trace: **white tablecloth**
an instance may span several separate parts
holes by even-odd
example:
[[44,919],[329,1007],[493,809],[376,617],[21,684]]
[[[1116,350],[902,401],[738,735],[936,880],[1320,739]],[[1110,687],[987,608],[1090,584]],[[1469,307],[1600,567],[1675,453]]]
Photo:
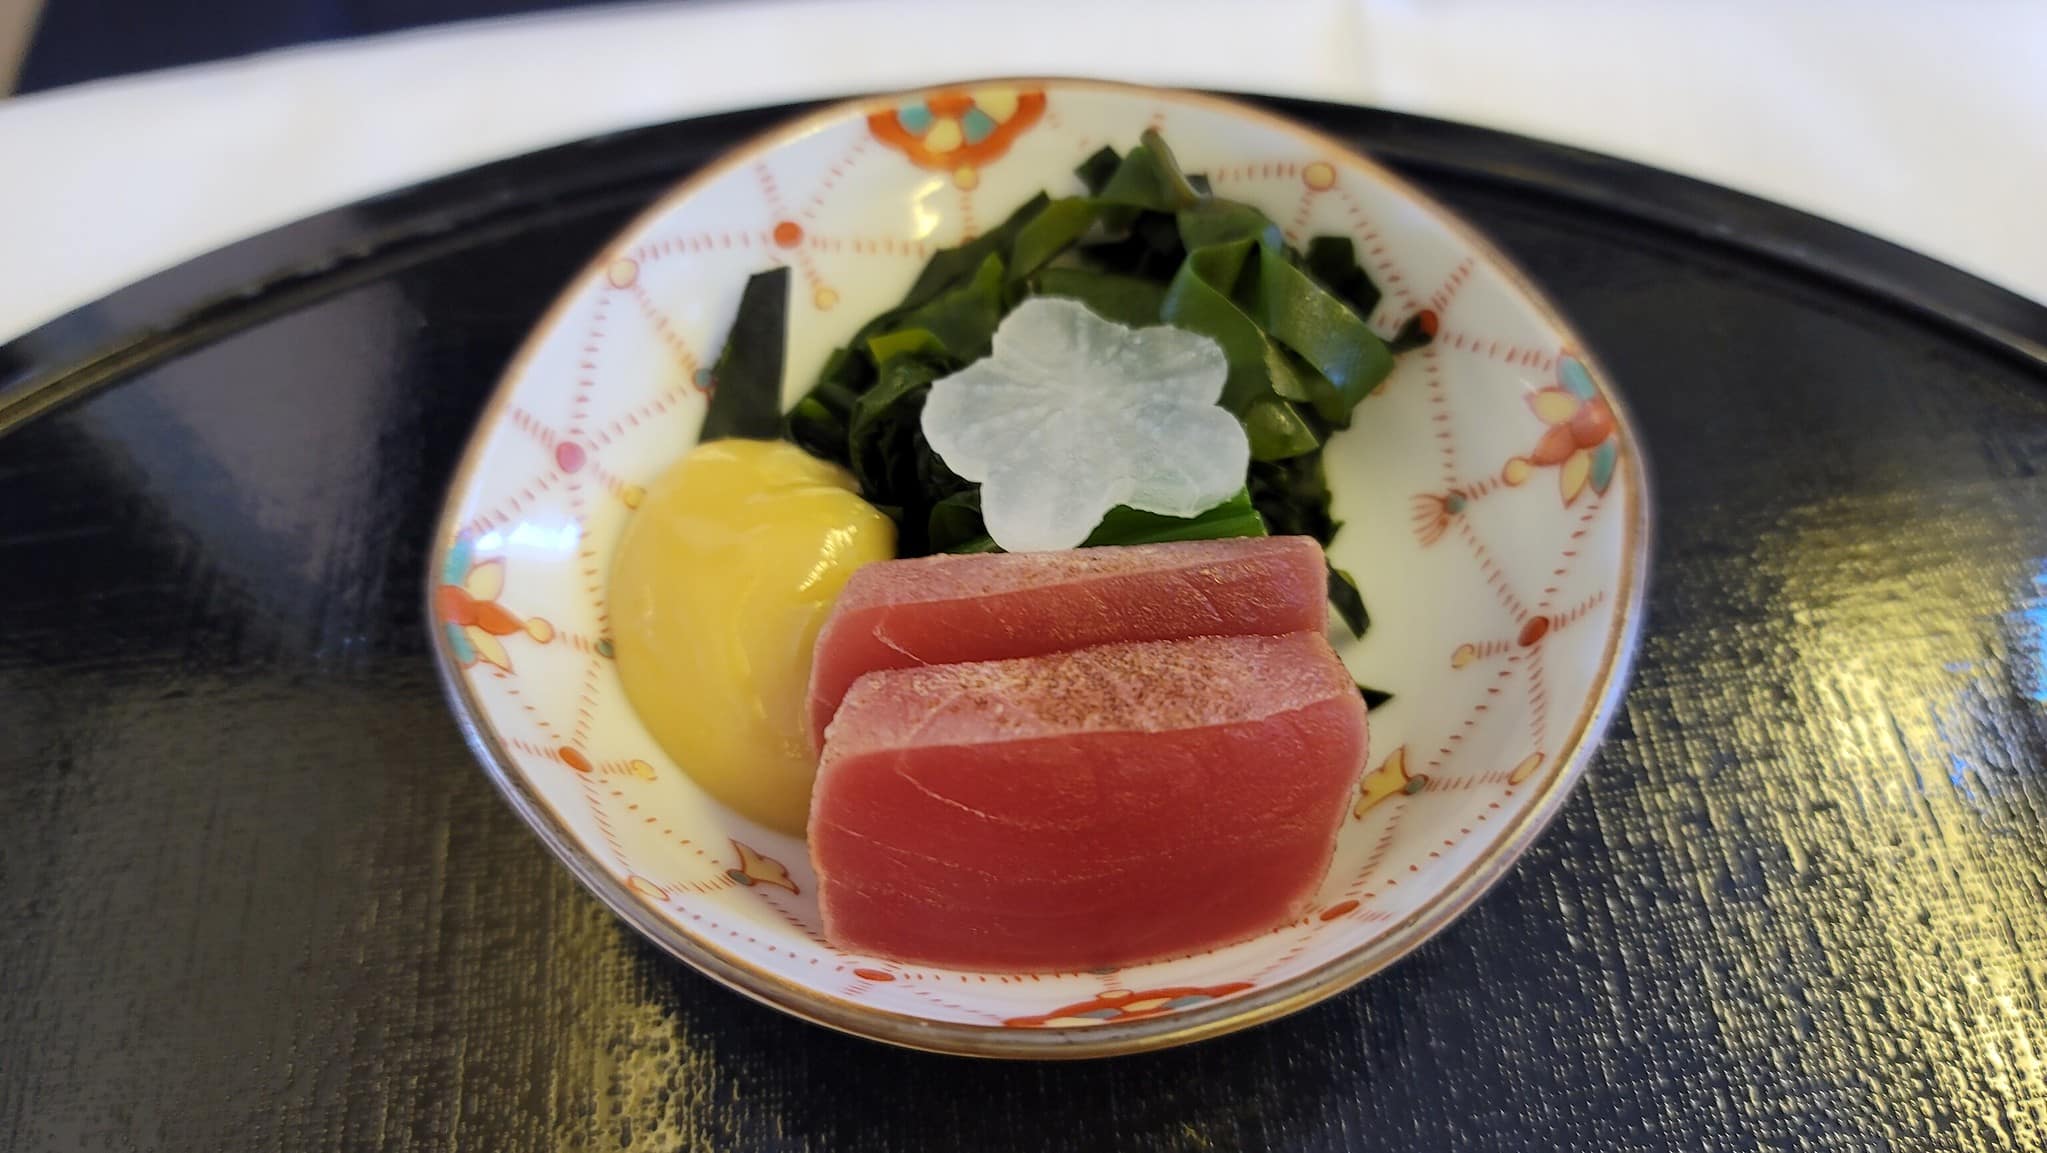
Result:
[[1330,98],[1468,121],[1604,151],[1732,186],[1868,230],[2047,301],[2047,4],[2039,0],[1662,2],[1651,0],[1226,0],[696,0],[459,25],[102,82],[0,102],[0,341],[137,278],[258,230],[440,173],[607,130],[718,110],[979,75],[1076,74]]

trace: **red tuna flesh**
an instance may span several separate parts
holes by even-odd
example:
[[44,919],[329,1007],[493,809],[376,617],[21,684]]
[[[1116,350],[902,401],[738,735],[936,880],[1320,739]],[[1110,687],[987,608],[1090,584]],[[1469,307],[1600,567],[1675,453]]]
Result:
[[856,682],[829,728],[808,829],[826,936],[842,949],[906,961],[980,970],[1078,970],[1176,956],[1242,940],[1300,916],[1325,874],[1367,754],[1367,713],[1351,678],[1321,632],[1274,637],[1212,637],[1110,646],[1014,660],[876,671]]
[[1322,550],[1311,537],[1282,536],[1079,549],[1045,553],[940,555],[870,564],[853,573],[815,643],[809,694],[809,725],[816,745],[847,690],[862,674],[880,669],[1016,658],[1120,642],[1154,641],[1205,635],[1275,635],[1326,628],[1327,580]]

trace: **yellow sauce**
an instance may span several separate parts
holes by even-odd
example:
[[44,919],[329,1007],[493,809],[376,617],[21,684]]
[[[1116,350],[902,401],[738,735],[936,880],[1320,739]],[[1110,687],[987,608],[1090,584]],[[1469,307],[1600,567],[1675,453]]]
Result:
[[803,832],[816,765],[805,727],[805,704],[812,652],[817,633],[848,576],[861,565],[894,556],[894,526],[884,514],[857,497],[852,476],[785,442],[723,440],[700,445],[648,490],[622,537],[612,565],[609,598],[616,661],[628,698],[648,728],[677,764],[713,796],[752,819],[799,835]]

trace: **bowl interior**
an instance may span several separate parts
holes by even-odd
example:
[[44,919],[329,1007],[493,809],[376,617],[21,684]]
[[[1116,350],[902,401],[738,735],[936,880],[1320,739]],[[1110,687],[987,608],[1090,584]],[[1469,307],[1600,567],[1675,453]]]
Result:
[[[608,247],[543,320],[492,399],[451,494],[430,580],[436,645],[456,708],[488,769],[535,828],[598,894],[656,942],[748,993],[810,1018],[891,1041],[961,1052],[1050,1055],[1148,1047],[1211,1033],[1308,1003],[1385,964],[1440,928],[1506,867],[1559,804],[1619,692],[1641,594],[1647,506],[1626,416],[1595,380],[1569,332],[1511,269],[1443,212],[1369,162],[1268,114],[1200,95],[1051,80],[909,95],[832,108],[723,161],[665,198]],[[1080,192],[1073,166],[1103,144],[1127,148],[1147,126],[1161,128],[1189,171],[1206,173],[1218,193],[1258,204],[1299,242],[1318,234],[1350,235],[1385,295],[1371,324],[1384,334],[1426,311],[1435,342],[1408,357],[1326,453],[1341,531],[1331,555],[1358,578],[1374,620],[1367,637],[1338,645],[1359,680],[1396,694],[1372,715],[1372,758],[1318,901],[1301,920],[1234,947],[1116,971],[994,974],[933,970],[839,951],[822,939],[804,843],[749,823],[708,799],[650,738],[619,688],[606,633],[605,580],[612,548],[644,488],[694,443],[708,375],[748,274],[782,263],[795,267],[787,399],[803,392],[832,348],[901,295],[931,253],[990,226],[1037,191]]]

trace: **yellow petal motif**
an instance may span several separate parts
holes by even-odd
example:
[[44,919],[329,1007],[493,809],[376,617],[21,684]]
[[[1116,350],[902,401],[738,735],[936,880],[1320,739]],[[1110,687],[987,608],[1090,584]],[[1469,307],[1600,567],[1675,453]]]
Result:
[[1582,402],[1577,396],[1561,389],[1545,389],[1530,395],[1529,405],[1539,419],[1551,426],[1567,423],[1576,413]]
[[985,88],[972,91],[971,97],[976,107],[998,123],[1006,122],[1015,115],[1018,104],[1018,92],[1012,88]]
[[464,633],[481,660],[488,662],[505,671],[511,671],[511,664],[509,656],[499,638],[472,624],[464,628]]
[[935,153],[949,152],[958,148],[964,141],[963,131],[958,121],[950,118],[944,118],[936,121],[923,139],[925,149]]
[[739,855],[740,865],[736,871],[748,879],[747,883],[776,886],[796,894],[799,890],[785,867],[777,860],[767,857],[743,843],[733,840],[732,844]]
[[1585,488],[1591,472],[1591,453],[1581,449],[1575,452],[1563,462],[1559,472],[1559,482],[1561,495],[1566,504],[1572,503]]
[[1393,753],[1377,768],[1366,774],[1360,784],[1360,797],[1353,810],[1353,818],[1362,818],[1374,807],[1392,795],[1416,793],[1426,782],[1426,778],[1412,778],[1405,767],[1405,745]]
[[502,559],[494,559],[474,565],[464,581],[464,589],[475,599],[481,601],[495,601],[502,591],[504,583],[504,565]]

